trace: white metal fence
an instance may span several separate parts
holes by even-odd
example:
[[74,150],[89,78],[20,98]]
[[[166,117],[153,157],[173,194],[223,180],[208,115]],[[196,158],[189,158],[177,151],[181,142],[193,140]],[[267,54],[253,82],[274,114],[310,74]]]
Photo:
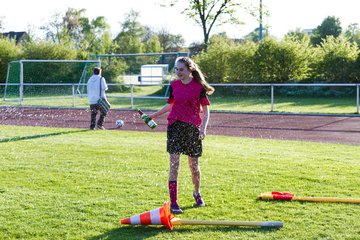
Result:
[[[360,84],[211,84],[212,86],[217,87],[235,88],[248,87],[262,87],[268,88],[270,93],[268,97],[270,104],[270,108],[268,111],[272,112],[275,111],[274,102],[276,97],[275,94],[275,89],[281,87],[336,87],[340,88],[347,87],[354,88],[354,92],[356,93],[355,99],[356,105],[356,113],[359,114],[359,88]],[[87,85],[78,83],[74,84],[56,84],[45,83],[41,84],[0,84],[0,89],[4,92],[5,87],[12,86],[18,89],[19,96],[14,98],[5,98],[5,95],[3,95],[3,101],[1,105],[6,105],[10,102],[14,102],[21,106],[27,106],[24,103],[24,96],[26,96],[26,93],[22,92],[24,88],[29,87],[62,87],[70,89],[66,95],[66,97],[71,98],[71,103],[68,107],[78,107],[76,104],[76,99],[80,97],[87,97],[83,94],[79,94],[76,90],[80,85],[84,87]],[[130,100],[129,108],[134,109],[134,99],[164,99],[168,98],[164,95],[163,96],[143,95],[137,95],[133,88],[138,87],[138,88],[152,86],[166,87],[170,84],[146,84],[146,86],[141,84],[108,84],[109,87],[117,87],[121,86],[126,87],[130,89],[130,91],[126,93],[121,93],[121,92],[112,94],[108,97],[111,101],[111,98],[126,98]],[[50,99],[54,98],[54,96],[49,95],[45,98]],[[39,96],[34,96],[31,98],[35,98]]]
[[250,86],[257,87],[269,87],[271,92],[270,96],[271,102],[271,107],[270,111],[273,112],[274,110],[274,97],[275,99],[274,93],[275,87],[352,87],[356,88],[356,113],[359,114],[359,88],[360,84],[212,84],[212,86],[231,86],[235,87],[240,86],[245,86],[252,87]]

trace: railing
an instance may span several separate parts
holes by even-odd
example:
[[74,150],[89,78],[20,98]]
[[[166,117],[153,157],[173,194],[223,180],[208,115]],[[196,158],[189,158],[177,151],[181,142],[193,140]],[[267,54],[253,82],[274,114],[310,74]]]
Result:
[[[356,113],[359,114],[359,103],[360,105],[359,96],[359,88],[360,84],[211,84],[212,86],[225,87],[270,87],[270,99],[271,105],[270,112],[274,112],[274,102],[275,96],[274,92],[276,87],[352,87],[356,88]],[[4,88],[8,86],[16,86],[19,90],[19,97],[18,99],[19,105],[23,105],[23,92],[23,88],[27,86],[67,86],[71,88],[72,107],[75,107],[75,101],[78,96],[83,97],[87,94],[80,94],[75,91],[79,86],[86,87],[86,84],[51,84],[53,83],[31,84],[26,83],[24,84],[12,84],[0,84],[0,87]],[[135,95],[134,87],[163,86],[169,86],[169,84],[148,84],[144,85],[140,84],[108,84],[109,87],[114,86],[125,86],[130,88],[130,93],[126,94],[118,93],[119,95],[108,97],[111,98],[130,98],[130,108],[133,109],[134,107],[134,99],[166,99],[166,96],[143,96]],[[3,97],[3,101],[7,101],[5,94]],[[48,97],[51,98],[51,96]]]
[[271,110],[269,111],[273,112],[274,110],[274,89],[276,86],[280,86],[285,87],[283,86],[294,87],[314,87],[318,86],[325,87],[332,87],[330,86],[337,87],[356,87],[356,113],[359,114],[359,88],[360,84],[210,84],[213,86],[235,86],[233,87],[240,86],[255,86],[266,87],[266,86],[271,88]]

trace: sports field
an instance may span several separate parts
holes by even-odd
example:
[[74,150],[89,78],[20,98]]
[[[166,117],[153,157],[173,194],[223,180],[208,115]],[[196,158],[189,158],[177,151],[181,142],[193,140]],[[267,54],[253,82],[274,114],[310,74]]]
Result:
[[[319,196],[326,197],[359,198],[360,147],[357,143],[334,144],[312,140],[296,141],[289,139],[267,139],[256,136],[225,136],[230,125],[234,126],[229,117],[222,122],[223,135],[216,131],[214,122],[204,143],[204,155],[201,161],[202,176],[202,194],[207,205],[203,208],[193,208],[191,176],[186,161],[183,157],[179,179],[179,201],[185,213],[177,217],[186,220],[282,221],[285,225],[280,229],[259,229],[239,227],[195,226],[175,226],[172,232],[161,226],[118,225],[121,219],[160,207],[167,198],[168,157],[165,148],[166,134],[162,131],[144,131],[143,125],[134,118],[134,122],[126,121],[125,126],[134,128],[103,131],[87,131],[87,118],[80,118],[72,129],[63,125],[70,122],[71,116],[82,116],[78,111],[61,120],[55,116],[52,127],[48,118],[48,128],[38,119],[45,118],[33,113],[28,124],[40,126],[15,126],[15,122],[20,125],[22,112],[18,109],[7,109],[12,112],[14,125],[3,111],[0,129],[0,150],[2,154],[0,164],[0,239],[282,239],[358,239],[360,232],[360,204],[260,201],[255,199],[261,192],[276,191],[286,191],[301,196]],[[317,133],[342,131],[344,135],[358,134],[358,130],[350,127],[334,130],[349,119],[333,119],[325,124],[321,119],[323,129],[315,128],[304,132]],[[277,128],[284,128],[283,132],[302,132],[284,123],[292,120],[282,118]],[[251,122],[261,121],[251,115],[246,122],[243,115],[243,128],[248,129]],[[269,120],[262,123],[264,128],[270,129]],[[165,128],[161,119],[159,129]],[[232,133],[241,132],[234,127]],[[301,123],[298,128],[307,129]],[[213,114],[214,121],[219,116]]]

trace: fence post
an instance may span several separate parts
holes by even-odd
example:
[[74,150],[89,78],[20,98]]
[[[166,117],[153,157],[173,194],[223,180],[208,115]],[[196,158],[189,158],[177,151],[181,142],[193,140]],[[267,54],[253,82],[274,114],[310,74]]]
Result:
[[19,95],[20,105],[22,105],[23,99],[23,90],[24,86],[23,79],[23,63],[20,59],[20,74],[19,89]]
[[75,108],[75,87],[73,83],[72,86],[72,108]]
[[134,88],[134,84],[129,85],[131,86],[131,109],[134,109],[134,97],[133,92]]
[[359,84],[357,84],[356,87],[356,113],[359,114]]
[[271,84],[271,112],[275,111],[274,110],[274,86],[275,85]]

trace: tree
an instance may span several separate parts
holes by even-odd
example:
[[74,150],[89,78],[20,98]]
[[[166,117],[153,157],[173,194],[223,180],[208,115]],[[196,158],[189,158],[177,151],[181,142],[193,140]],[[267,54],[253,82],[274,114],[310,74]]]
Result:
[[191,57],[192,56],[196,55],[201,52],[205,50],[206,49],[205,44],[204,44],[201,42],[192,42],[189,46],[188,48],[190,52]]
[[350,42],[347,38],[341,37],[336,38],[332,36],[328,36],[318,47],[320,51],[320,55],[317,57],[321,60],[316,64],[316,71],[323,80],[324,78],[327,82],[338,83],[346,83],[351,82],[352,79],[351,74],[352,76],[353,67],[357,60],[360,51],[355,43]]
[[159,39],[156,35],[151,29],[150,27],[144,26],[138,21],[139,16],[139,12],[132,10],[125,15],[125,21],[121,25],[121,30],[114,40],[114,42],[117,46],[116,47],[116,53],[124,54],[129,53],[157,52],[161,51]]
[[348,38],[350,41],[356,43],[360,48],[360,29],[358,24],[357,23],[353,23],[349,25],[344,34],[346,38]]
[[89,25],[88,22],[89,22],[88,18],[84,17],[83,14],[84,14],[86,10],[84,9],[76,10],[78,9],[69,8],[66,12],[64,17],[63,18],[64,28],[65,26],[66,31],[70,37],[74,40],[77,47],[80,47],[85,38],[83,30],[87,28],[86,24]]
[[285,39],[291,38],[291,39],[300,41],[304,41],[309,42],[310,40],[310,39],[309,35],[305,32],[298,28],[296,30],[290,31],[285,35]]
[[[133,10],[125,15],[125,21],[121,25],[121,30],[114,40],[114,44],[116,44],[116,53],[123,54],[133,53],[156,52],[160,52],[161,50],[159,39],[149,27],[144,26],[138,21],[139,13]],[[138,56],[136,57],[130,57],[125,59],[128,68],[126,69],[127,73],[139,73],[141,65],[146,64],[153,64],[157,62],[158,58],[157,56]]]
[[313,34],[311,37],[311,41],[313,45],[318,45],[328,36],[332,36],[336,38],[342,33],[342,29],[340,20],[334,16],[328,16],[328,17],[324,19],[322,23],[318,27],[314,29]]
[[103,16],[99,16],[92,20],[90,22],[88,18],[82,18],[81,21],[82,30],[83,38],[81,42],[81,49],[94,53],[105,53],[112,52],[113,48],[114,48],[111,37],[110,29]]
[[[255,28],[255,29],[244,37],[245,42],[246,41],[250,41],[255,42],[255,43],[260,41],[259,34],[259,28]],[[262,32],[263,36],[267,37],[267,33],[266,29],[263,29]]]
[[3,29],[3,23],[2,18],[4,17],[0,16],[0,31],[4,30]]
[[161,50],[160,42],[159,41],[158,36],[154,35],[149,39],[149,40],[144,43],[144,52],[160,52]]
[[[209,41],[211,31],[213,30],[213,27],[218,26],[224,25],[225,23],[236,24],[240,24],[240,21],[235,17],[236,9],[241,5],[235,0],[186,0],[186,8],[182,13],[194,20],[197,24],[201,26],[202,28],[204,39],[204,44],[207,45]],[[172,0],[169,6],[173,6],[181,0]]]
[[174,35],[169,32],[166,28],[162,28],[156,33],[159,39],[161,48],[163,52],[176,51],[180,51],[185,43],[185,42],[184,38],[180,35]]
[[70,38],[67,34],[64,27],[64,23],[60,13],[55,13],[52,17],[52,21],[43,26],[39,28],[45,32],[45,39],[54,43],[64,44],[69,42]]
[[128,53],[141,53],[143,52],[141,40],[146,36],[146,32],[144,28],[138,20],[139,13],[133,10],[129,10],[131,11],[125,15],[125,21],[121,25],[121,32],[115,37],[114,41],[117,45],[116,52],[121,54]]
[[62,17],[60,13],[53,14],[53,20],[46,25],[39,28],[45,31],[46,35],[46,40],[52,41],[53,43],[66,44],[70,46],[74,46],[78,49],[94,53],[102,53],[111,52],[113,47],[111,38],[110,29],[103,16],[96,17],[95,19],[91,20],[84,16],[85,10],[83,9],[78,10],[69,8],[63,17]]

